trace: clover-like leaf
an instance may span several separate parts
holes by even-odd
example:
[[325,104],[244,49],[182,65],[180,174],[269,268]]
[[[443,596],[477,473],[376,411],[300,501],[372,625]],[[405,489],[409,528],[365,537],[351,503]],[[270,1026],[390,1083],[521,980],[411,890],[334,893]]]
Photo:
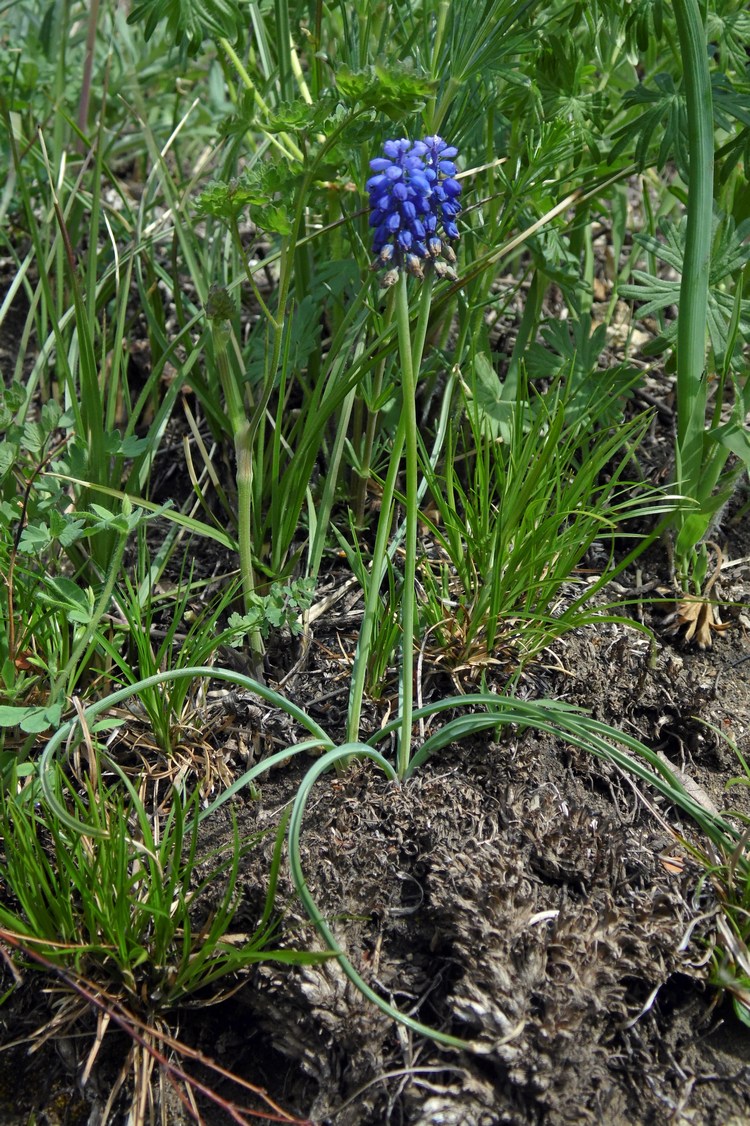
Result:
[[27,734],[39,734],[59,725],[62,715],[62,705],[57,703],[44,706],[26,706],[4,705],[0,706],[0,727],[5,728],[18,727]]

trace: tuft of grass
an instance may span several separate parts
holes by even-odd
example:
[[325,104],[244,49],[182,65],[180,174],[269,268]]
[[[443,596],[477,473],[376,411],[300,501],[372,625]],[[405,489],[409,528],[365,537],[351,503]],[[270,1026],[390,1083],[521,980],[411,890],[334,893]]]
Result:
[[[750,1028],[750,815],[731,806],[724,816],[744,827],[742,831],[714,841],[707,847],[701,842],[691,842],[688,848],[705,870],[704,880],[711,883],[721,911],[716,920],[717,936],[711,952],[711,983],[730,997],[735,1014],[742,1023]],[[736,757],[741,772],[726,783],[726,792],[750,789],[750,764],[736,743],[724,732],[709,723],[703,724],[717,739],[727,743]]]
[[[485,356],[479,356],[473,386],[463,388],[462,420],[451,436],[444,466],[437,472],[424,457],[423,466],[434,516],[425,519],[437,556],[423,559],[421,572],[426,594],[421,613],[436,659],[469,667],[481,666],[497,650],[511,648],[519,668],[562,633],[601,616],[601,609],[585,607],[625,563],[614,564],[614,544],[628,535],[624,523],[673,511],[676,499],[626,478],[650,419],[644,414],[611,428],[609,395],[600,392],[595,407],[587,403],[581,417],[570,381],[558,379],[540,393],[521,380],[518,397],[506,400]],[[583,593],[575,594],[577,571],[594,542],[601,544],[610,560],[597,581],[583,583]],[[639,535],[635,552],[646,549],[651,537]],[[602,391],[606,385],[606,373],[601,373]]]
[[68,784],[56,766],[48,782],[76,821],[86,824],[84,832],[71,827],[71,817],[61,820],[54,808],[39,803],[38,785],[30,779],[21,787],[13,777],[0,798],[0,830],[4,844],[4,866],[7,895],[0,907],[0,925],[47,961],[93,981],[149,1016],[166,1012],[193,995],[205,1001],[234,986],[253,964],[270,958],[288,963],[315,961],[316,954],[272,947],[277,922],[274,907],[285,821],[279,828],[262,915],[251,931],[234,924],[241,898],[237,880],[241,861],[260,842],[259,834],[241,840],[235,821],[231,840],[218,851],[207,853],[200,845],[198,833],[199,790],[186,799],[174,788],[165,807],[149,813],[130,779],[115,767],[113,783],[105,783],[94,730],[87,733],[88,761],[83,769],[82,790]]

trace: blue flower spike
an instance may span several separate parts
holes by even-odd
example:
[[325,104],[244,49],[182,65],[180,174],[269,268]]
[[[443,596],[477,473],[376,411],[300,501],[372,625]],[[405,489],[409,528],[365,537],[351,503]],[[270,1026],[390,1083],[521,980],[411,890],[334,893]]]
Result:
[[461,184],[457,181],[454,160],[459,151],[437,136],[429,136],[413,143],[407,138],[385,141],[382,157],[371,160],[370,165],[373,175],[367,182],[370,204],[370,225],[373,229],[374,269],[389,268],[382,280],[385,287],[396,283],[401,268],[421,280],[427,267],[433,269],[437,276],[458,280],[452,265],[457,259],[451,243],[460,237],[456,221],[460,208]]

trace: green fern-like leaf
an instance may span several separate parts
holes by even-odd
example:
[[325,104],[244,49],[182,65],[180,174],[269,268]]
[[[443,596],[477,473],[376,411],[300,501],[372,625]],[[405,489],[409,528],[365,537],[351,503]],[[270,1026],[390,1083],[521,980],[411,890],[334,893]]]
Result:
[[[637,164],[642,168],[655,164],[657,168],[663,168],[670,159],[674,159],[681,173],[685,174],[689,164],[687,145],[687,121],[684,97],[670,74],[657,74],[653,86],[640,85],[624,94],[624,109],[633,111],[631,116],[613,135],[615,143],[610,157],[614,160],[634,144],[634,154]],[[653,151],[658,140],[658,150]]]
[[[750,219],[737,226],[729,219],[719,226],[715,235],[710,273],[707,317],[709,339],[719,366],[723,366],[735,302],[732,282],[750,259]],[[634,284],[621,286],[621,297],[638,302],[638,317],[642,319],[671,306],[679,306],[686,223],[684,218],[678,223],[661,224],[662,239],[641,233],[635,236],[636,240],[674,272],[676,277],[656,277],[643,270],[633,270]],[[656,355],[674,345],[677,332],[677,320],[672,320],[643,354]],[[742,301],[738,333],[741,338],[750,339],[750,302]]]
[[189,53],[195,54],[206,40],[225,38],[234,41],[238,38],[246,21],[246,17],[238,0],[140,0],[133,8],[128,18],[129,24],[142,24],[146,40],[151,38],[160,23],[165,22],[168,34],[177,47],[186,47]]

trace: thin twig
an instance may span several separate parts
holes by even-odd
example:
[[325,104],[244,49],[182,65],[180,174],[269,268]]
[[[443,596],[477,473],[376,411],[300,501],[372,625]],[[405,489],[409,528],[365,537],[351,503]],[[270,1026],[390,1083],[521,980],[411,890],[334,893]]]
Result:
[[[5,942],[59,978],[98,1012],[103,1012],[158,1064],[173,1083],[176,1094],[192,1119],[199,1122],[186,1092],[180,1089],[175,1080],[206,1098],[227,1114],[239,1126],[250,1126],[247,1116],[298,1126],[315,1126],[309,1119],[300,1119],[283,1110],[265,1091],[223,1068],[198,1050],[191,1048],[166,1032],[149,1025],[127,1009],[122,1002],[97,984],[54,963],[32,949],[25,947],[19,936],[0,928],[0,943]],[[155,1040],[185,1058],[190,1059],[258,1097],[268,1109],[261,1112],[229,1102],[212,1089],[171,1061],[156,1046]]]

